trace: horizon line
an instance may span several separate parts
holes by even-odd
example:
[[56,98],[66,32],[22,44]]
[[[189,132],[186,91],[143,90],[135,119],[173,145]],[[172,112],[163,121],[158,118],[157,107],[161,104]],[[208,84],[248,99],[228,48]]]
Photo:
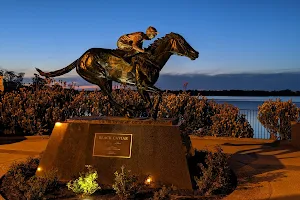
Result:
[[[300,74],[300,69],[298,70],[292,71],[266,72],[268,71],[260,72],[226,72],[222,73],[222,72],[217,73],[213,73],[203,72],[205,73],[198,72],[180,73],[173,72],[169,72],[161,73],[160,76],[162,75],[181,76],[191,76],[204,75],[209,76],[228,75],[264,75],[283,74]],[[59,77],[64,79],[69,78],[80,77],[80,75],[78,74],[74,74],[70,75],[65,75],[54,77],[51,78],[58,79]],[[26,72],[23,78],[34,78],[34,75],[30,76],[26,76]],[[44,77],[42,76],[38,74],[40,77]],[[15,72],[14,70],[13,72]]]

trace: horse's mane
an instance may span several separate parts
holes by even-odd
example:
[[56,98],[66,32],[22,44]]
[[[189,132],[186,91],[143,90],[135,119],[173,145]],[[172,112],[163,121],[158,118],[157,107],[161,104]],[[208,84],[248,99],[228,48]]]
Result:
[[146,48],[144,49],[147,51],[157,48],[160,44],[161,45],[162,42],[166,40],[164,39],[168,39],[173,38],[179,35],[177,34],[172,32],[168,34],[167,34],[164,36],[160,38],[158,38]]

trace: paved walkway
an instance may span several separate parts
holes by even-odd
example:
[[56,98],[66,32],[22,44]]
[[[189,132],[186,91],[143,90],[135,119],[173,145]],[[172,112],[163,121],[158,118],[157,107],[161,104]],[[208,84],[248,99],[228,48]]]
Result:
[[231,166],[235,172],[238,178],[238,185],[235,191],[223,200],[261,200],[265,199],[276,200],[300,200],[300,150],[294,148],[287,144],[276,144],[269,140],[239,139],[219,139],[208,137],[206,139],[202,139],[195,137],[191,137],[192,141],[193,147],[199,149],[203,149],[205,145],[210,149],[216,145],[221,145],[221,146],[225,153],[232,154],[230,161]]
[[[206,145],[209,149],[216,145],[221,145],[225,153],[232,154],[230,161],[230,164],[236,173],[238,178],[238,186],[235,191],[225,198],[223,200],[261,200],[265,199],[276,200],[300,200],[300,150],[295,149],[286,144],[282,144],[278,145],[266,140],[240,139],[225,139],[206,137],[208,138],[200,138],[191,136],[193,148],[204,149]],[[46,147],[48,139],[42,139],[38,137],[31,137],[31,138],[18,142],[10,143],[0,138],[0,177],[5,173],[10,165],[15,161],[20,161],[25,159],[29,156],[38,156]]]
[[[46,136],[43,140],[41,137],[29,137],[25,138],[20,138],[19,142],[13,141],[8,141],[8,140],[4,138],[0,138],[0,177],[2,177],[6,172],[11,164],[16,161],[21,161],[25,160],[30,156],[34,157],[39,155],[42,151],[44,151],[47,145],[48,141],[48,140]],[[4,200],[1,196],[0,194],[0,200]]]

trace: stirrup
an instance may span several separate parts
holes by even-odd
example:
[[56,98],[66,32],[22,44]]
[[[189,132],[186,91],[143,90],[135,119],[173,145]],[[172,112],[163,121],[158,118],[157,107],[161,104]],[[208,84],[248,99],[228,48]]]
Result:
[[126,53],[123,57],[128,58],[126,57],[131,57],[133,55],[131,54]]

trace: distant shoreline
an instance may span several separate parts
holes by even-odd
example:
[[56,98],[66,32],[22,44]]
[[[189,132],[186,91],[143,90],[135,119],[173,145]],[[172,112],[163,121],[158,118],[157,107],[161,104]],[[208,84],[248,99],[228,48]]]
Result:
[[[218,91],[212,90],[200,90],[202,91],[196,90],[186,90],[186,92],[193,96],[197,96],[199,94],[203,96],[240,96],[259,97],[263,97],[282,96],[300,96],[300,91],[283,90],[277,91],[272,91],[252,90],[222,90]],[[181,90],[177,91],[169,90],[164,90],[167,91],[170,93],[176,94],[184,92]]]
[[[272,91],[256,90],[163,90],[161,91],[175,94],[179,94],[185,91],[186,92],[190,94],[192,96],[199,96],[197,95],[206,96],[224,96],[239,97],[237,96],[244,97],[273,97],[280,96],[284,97],[285,96],[292,97],[296,97],[300,96],[300,91],[292,91],[287,89],[287,90]],[[92,89],[85,89],[85,91],[91,92],[95,91],[96,87]],[[79,91],[83,89],[84,88],[76,88],[74,89]],[[27,88],[30,85],[27,85],[23,84],[23,87]],[[63,87],[68,90],[70,88],[68,87]],[[118,91],[120,89],[113,89]],[[136,89],[132,88],[130,88],[134,90]],[[100,91],[102,90],[97,90]]]

